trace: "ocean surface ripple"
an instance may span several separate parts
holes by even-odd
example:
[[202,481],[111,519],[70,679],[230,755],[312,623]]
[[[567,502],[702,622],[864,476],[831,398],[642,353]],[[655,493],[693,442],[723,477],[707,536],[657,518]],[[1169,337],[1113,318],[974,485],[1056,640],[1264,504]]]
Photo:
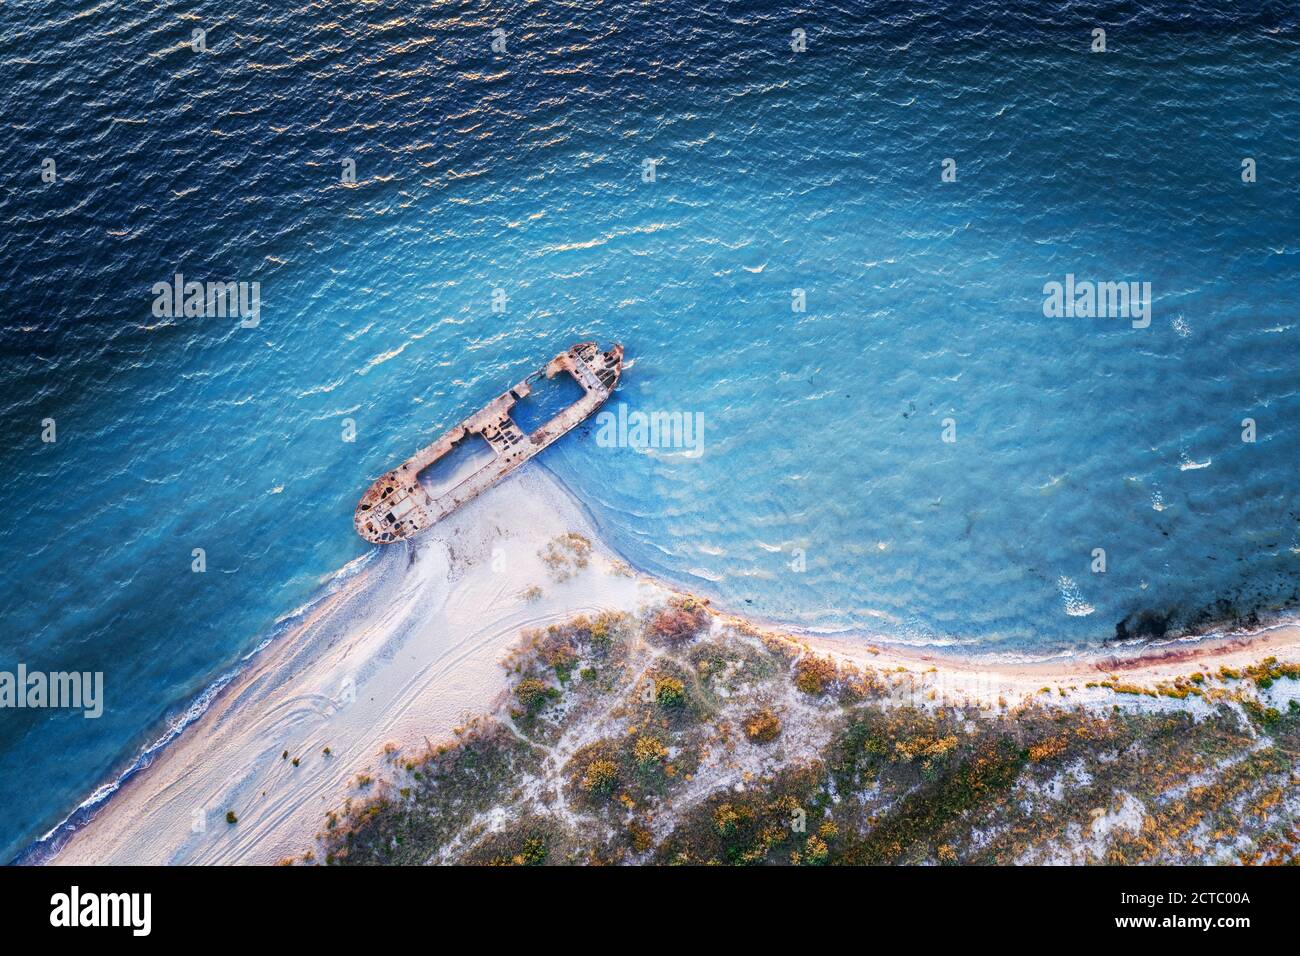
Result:
[[[601,447],[588,426],[547,453],[547,465],[586,502],[613,545],[636,564],[744,612],[795,626],[971,652],[1045,654],[1100,645],[1127,618],[1186,627],[1294,609],[1299,585],[1297,303],[1300,225],[1300,30],[1291,4],[1229,12],[1205,0],[1105,6],[1073,2],[742,4],[301,4],[5,3],[1,36],[0,379],[5,630],[0,669],[104,671],[108,707],[96,722],[69,711],[0,709],[0,855],[7,860],[166,741],[223,678],[367,548],[350,527],[355,499],[377,475],[574,340],[622,341],[635,362],[615,400],[633,411],[700,414],[703,451]],[[155,318],[151,287],[179,272],[193,279],[261,282],[261,324],[251,330],[228,318]],[[1043,317],[1043,284],[1066,276],[1153,284],[1152,322]],[[1108,30],[1106,54],[1087,51],[1096,24]],[[1258,182],[1241,182],[1242,158],[1257,160]],[[807,52],[790,50],[793,28],[807,29]],[[491,52],[493,28],[506,30],[507,53]],[[207,573],[191,572],[193,548],[205,549]],[[42,159],[55,160],[57,182],[41,182]],[[206,29],[207,53],[190,48],[193,29]],[[44,419],[56,420],[57,442],[41,442]],[[956,182],[940,181],[944,159],[956,160]],[[1257,441],[1240,440],[1245,418],[1257,422]]]

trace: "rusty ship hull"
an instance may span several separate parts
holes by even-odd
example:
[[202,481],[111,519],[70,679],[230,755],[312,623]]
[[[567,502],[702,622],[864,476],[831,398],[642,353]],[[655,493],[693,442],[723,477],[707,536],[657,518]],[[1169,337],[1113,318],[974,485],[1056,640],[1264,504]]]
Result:
[[[622,371],[623,347],[619,344],[604,352],[593,342],[582,342],[567,349],[397,467],[380,476],[362,496],[354,515],[354,526],[362,538],[375,544],[388,544],[411,538],[426,530],[512,472],[593,414],[608,398],[616,386]],[[527,435],[510,416],[513,406],[531,393],[532,383],[544,375],[549,380],[560,374],[568,374],[583,388],[583,396]],[[429,493],[418,480],[418,475],[470,436],[480,436],[495,453],[491,460],[438,496]]]

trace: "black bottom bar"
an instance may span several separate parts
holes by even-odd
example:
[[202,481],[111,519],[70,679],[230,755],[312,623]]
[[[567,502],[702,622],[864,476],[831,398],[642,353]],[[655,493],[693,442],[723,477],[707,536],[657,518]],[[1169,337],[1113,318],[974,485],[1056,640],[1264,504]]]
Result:
[[[424,868],[349,869],[223,868],[8,868],[0,869],[0,923],[9,934],[118,938],[130,945],[148,939],[176,943],[256,939],[261,942],[348,944],[423,939],[430,928],[462,938],[483,932],[485,946],[500,946],[516,933],[568,934],[560,927],[579,919],[586,934],[604,926],[621,933],[645,920],[697,937],[713,926],[731,942],[769,937],[773,920],[816,934],[851,924],[864,940],[905,930],[927,943],[1038,939],[1047,944],[1129,939],[1178,943],[1194,935],[1223,944],[1286,932],[1293,923],[1296,876],[1286,869],[1173,868],[705,869],[524,870]],[[70,926],[76,886],[77,922],[116,922],[118,926]]]

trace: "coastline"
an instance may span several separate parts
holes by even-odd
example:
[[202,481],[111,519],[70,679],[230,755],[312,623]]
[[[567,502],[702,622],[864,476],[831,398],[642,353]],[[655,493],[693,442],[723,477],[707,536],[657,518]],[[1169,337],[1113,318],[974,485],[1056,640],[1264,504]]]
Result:
[[[1276,652],[1283,659],[1300,660],[1300,618],[1279,617],[1250,630],[1209,630],[1202,634],[1092,646],[1035,659],[1002,651],[974,653],[958,645],[904,645],[884,637],[849,631],[838,633],[815,632],[753,614],[713,606],[714,614],[721,620],[805,647],[812,652],[878,668],[940,668],[961,673],[1002,674],[1035,683],[1037,690],[1043,681],[1063,683],[1116,674],[1156,680],[1170,679],[1200,665],[1239,666]],[[540,462],[555,492],[585,518],[591,538],[608,550],[608,537],[592,509]],[[689,585],[665,575],[649,573],[617,554],[618,560],[674,595],[692,594]]]
[[[508,674],[501,665],[522,630],[664,598],[670,593],[647,579],[631,575],[604,548],[594,548],[587,565],[561,580],[537,552],[545,543],[587,524],[541,471],[523,470],[470,503],[417,542],[385,549],[308,609],[290,629],[274,638],[213,697],[206,711],[140,769],[131,773],[86,822],[36,856],[51,864],[269,864],[310,846],[327,810],[380,774],[399,757],[454,738],[478,716],[489,712],[507,689]],[[525,594],[532,585],[544,588],[540,598]]]
[[[473,721],[499,710],[509,687],[506,661],[526,630],[608,610],[637,612],[683,593],[679,588],[634,570],[604,543],[589,509],[544,467],[521,471],[448,518],[434,534],[366,556],[327,593],[309,605],[213,693],[206,709],[141,765],[139,760],[89,818],[49,851],[50,863],[273,863],[311,847],[328,811],[350,797],[360,797],[400,759],[455,739]],[[966,699],[1007,707],[1034,698],[1050,685],[1052,702],[1110,707],[1118,702],[1110,689],[1085,686],[1109,674],[1134,682],[1165,682],[1198,668],[1239,667],[1270,655],[1300,661],[1300,626],[1284,622],[1251,632],[1145,646],[1128,653],[1013,662],[871,643],[872,638],[807,634],[716,609],[715,622],[762,634],[802,652],[825,655],[865,669],[912,672],[937,700]],[[573,532],[590,542],[590,555],[550,567],[541,555],[549,543]],[[1142,708],[1188,707],[1196,704],[1139,694],[1121,703]]]

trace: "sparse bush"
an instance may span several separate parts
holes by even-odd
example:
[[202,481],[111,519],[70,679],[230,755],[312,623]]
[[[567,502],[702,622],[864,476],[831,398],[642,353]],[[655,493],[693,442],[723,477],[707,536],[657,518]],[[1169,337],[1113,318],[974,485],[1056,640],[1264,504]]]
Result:
[[795,666],[794,684],[800,691],[813,696],[818,696],[826,692],[836,679],[838,671],[834,662],[826,658],[809,656],[799,660]]
[[595,620],[591,622],[589,631],[592,644],[598,650],[607,650],[612,645],[618,629],[628,621],[628,615],[624,612],[605,611],[598,615]]
[[923,766],[929,767],[934,760],[947,754],[957,747],[957,738],[954,734],[939,738],[922,735],[914,738],[894,742],[895,757],[902,762],[922,761]]
[[1243,705],[1247,712],[1264,727],[1271,727],[1281,721],[1282,715],[1275,707],[1266,707],[1258,701],[1251,699],[1243,700]]
[[579,534],[571,532],[554,538],[539,555],[557,581],[562,581],[588,566],[592,546],[590,540]]
[[519,682],[515,689],[515,695],[527,714],[535,715],[548,703],[560,697],[560,691],[535,678],[527,678]]
[[804,862],[809,865],[820,865],[826,862],[829,855],[829,846],[816,835],[807,837],[804,852]]
[[1031,762],[1038,762],[1058,756],[1065,752],[1068,743],[1064,736],[1050,738],[1030,746],[1029,751],[1029,758]]
[[637,823],[632,823],[629,828],[629,834],[633,850],[638,853],[643,853],[651,849],[654,845],[653,836],[649,829]]
[[651,767],[659,765],[667,756],[667,750],[661,741],[654,736],[642,735],[636,739],[633,749],[634,756],[638,764],[644,767]]
[[586,793],[598,795],[610,795],[614,790],[618,781],[618,767],[612,760],[599,758],[592,761],[587,767],[579,782],[581,789]]
[[1261,662],[1246,668],[1245,672],[1255,683],[1259,689],[1266,690],[1277,680],[1282,678],[1293,679],[1300,679],[1300,664],[1280,663],[1276,657],[1270,656]]
[[740,827],[749,823],[753,818],[753,812],[745,805],[736,806],[731,803],[722,803],[714,810],[714,824],[719,834],[725,836],[733,834]]
[[[694,615],[702,606],[685,603],[638,616],[602,613],[531,631],[508,666],[517,685],[508,703],[516,721],[485,721],[481,731],[435,746],[417,759],[404,748],[402,780],[358,791],[322,826],[322,854],[326,863],[420,863],[435,857],[449,862],[527,865],[541,863],[828,864],[919,864],[1048,862],[1159,863],[1217,860],[1251,863],[1296,862],[1300,854],[1291,816],[1300,750],[1300,704],[1254,694],[1300,669],[1269,659],[1228,672],[1242,679],[1236,686],[1218,683],[1218,668],[1160,681],[1097,675],[1098,684],[1143,705],[1160,695],[1160,707],[1120,709],[1116,699],[1069,709],[1043,706],[1036,697],[986,721],[973,721],[969,705],[902,706],[874,701],[907,676],[813,656],[798,644],[726,624],[681,647],[653,632],[658,612]],[[1089,836],[1087,821],[1094,809],[1131,807],[1132,799],[1144,808],[1140,833],[1122,826]],[[1199,694],[1212,703],[1193,714],[1162,698]],[[800,747],[770,748],[762,761],[739,734],[755,744],[798,737]],[[558,698],[574,705],[544,711],[547,720],[520,720],[520,707],[542,709]],[[561,792],[580,820],[553,813],[552,797]],[[557,682],[580,670],[584,684],[566,692]],[[802,699],[786,706],[792,682]],[[497,814],[514,823],[486,826]]]
[[773,741],[779,736],[782,726],[779,717],[769,709],[765,709],[749,714],[744,723],[744,731],[749,740],[756,743],[768,743]]
[[681,645],[697,637],[709,624],[709,614],[703,605],[694,598],[684,597],[671,599],[666,607],[657,612],[651,619],[649,629],[649,636],[656,641],[671,645]]
[[512,857],[512,864],[524,866],[539,865],[544,862],[547,854],[547,847],[544,840],[534,837],[526,840],[521,852]]
[[655,679],[655,700],[662,707],[679,707],[685,702],[685,687],[682,681],[676,678],[664,676]]

